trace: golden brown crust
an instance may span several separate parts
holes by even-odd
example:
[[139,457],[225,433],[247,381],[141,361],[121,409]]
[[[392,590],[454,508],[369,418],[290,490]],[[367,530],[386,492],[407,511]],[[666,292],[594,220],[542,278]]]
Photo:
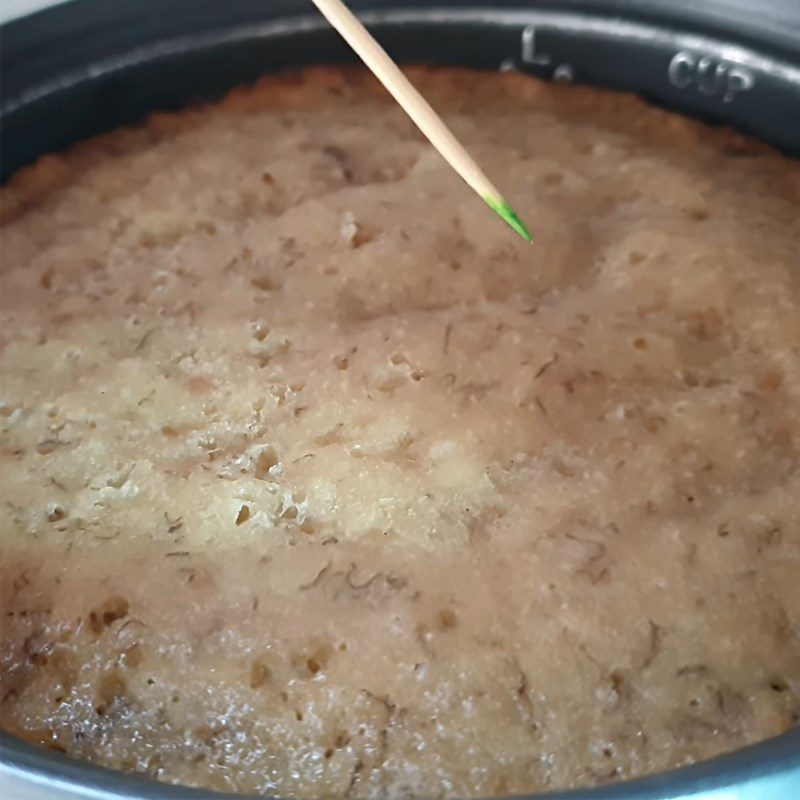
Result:
[[800,307],[798,165],[744,139],[649,108],[633,97],[542,84],[521,76],[414,69],[414,78],[537,234],[534,247],[513,236],[465,186],[365,72],[327,69],[268,79],[215,105],[151,117],[146,125],[97,138],[22,171],[4,192],[0,425],[0,710],[5,729],[107,766],[216,789],[283,797],[501,796],[618,780],[685,764],[780,733],[800,721]]
[[[564,84],[547,83],[520,73],[475,73],[469,70],[412,67],[407,70],[412,81],[422,82],[431,101],[443,114],[478,108],[487,115],[510,96],[524,109],[557,110],[560,115],[586,119],[601,127],[637,136],[644,143],[668,146],[676,151],[691,154],[699,150],[760,158],[759,168],[775,179],[774,192],[789,198],[800,198],[800,165],[765,144],[728,128],[713,127],[658,108],[633,95]],[[258,113],[272,108],[312,108],[323,98],[333,95],[345,103],[357,96],[363,100],[365,90],[386,103],[393,102],[371,74],[357,67],[317,67],[260,78],[255,84],[234,88],[222,101],[176,112],[153,112],[142,125],[97,136],[76,145],[61,154],[47,154],[32,165],[19,170],[0,191],[0,225],[11,220],[69,182],[70,178],[104,157],[124,155],[199,124],[210,115]],[[469,78],[471,92],[464,94],[463,79]],[[520,132],[520,136],[535,136],[535,132]]]

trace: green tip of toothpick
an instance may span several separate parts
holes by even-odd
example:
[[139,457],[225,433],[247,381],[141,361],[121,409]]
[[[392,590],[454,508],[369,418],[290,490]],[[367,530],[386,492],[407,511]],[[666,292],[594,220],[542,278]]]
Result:
[[533,238],[525,225],[508,203],[504,200],[491,197],[484,197],[483,199],[492,210],[496,213],[515,231],[524,239],[529,243],[533,241]]

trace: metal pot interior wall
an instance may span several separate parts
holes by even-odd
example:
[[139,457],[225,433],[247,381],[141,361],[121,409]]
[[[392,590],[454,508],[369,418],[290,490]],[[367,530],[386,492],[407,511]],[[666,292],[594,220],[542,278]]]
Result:
[[[794,154],[800,154],[800,5],[793,0],[773,0],[762,8],[736,0],[716,2],[717,16],[685,0],[566,0],[546,2],[368,2],[352,3],[400,61],[468,66],[487,69],[519,69],[550,79],[586,83],[637,92],[653,101],[708,120],[733,125]],[[189,103],[216,98],[236,84],[251,81],[263,73],[310,64],[351,62],[352,54],[304,0],[241,1],[223,4],[209,0],[78,0],[3,26],[0,70],[2,179],[41,155],[87,137],[143,118],[150,111],[178,108]],[[560,800],[648,800],[732,796],[746,800],[800,796],[800,729],[778,738],[693,767],[616,786],[558,794]],[[157,798],[209,798],[209,793],[158,784],[78,762],[2,735],[1,785],[28,786],[26,797]]]
[[[731,124],[791,153],[800,154],[800,4],[779,34],[773,28],[744,27],[733,13],[726,29],[692,18],[686,0],[672,0],[672,12],[660,11],[661,0],[612,0],[476,4],[472,2],[373,2],[353,3],[363,7],[362,15],[398,60],[492,69],[518,68],[549,79],[587,83],[635,92],[685,113]],[[354,56],[305,0],[272,0],[270,4],[134,0],[81,0],[2,26],[1,113],[2,180],[36,157],[92,135],[142,119],[149,111],[179,108],[188,103],[217,98],[234,85],[254,80],[259,74],[302,65],[351,62]],[[736,35],[748,44],[730,44],[730,36]]]

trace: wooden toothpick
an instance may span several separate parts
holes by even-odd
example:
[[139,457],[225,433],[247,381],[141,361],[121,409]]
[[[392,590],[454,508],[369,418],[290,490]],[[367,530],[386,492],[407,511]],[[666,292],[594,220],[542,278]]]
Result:
[[341,0],[313,0],[315,5],[359,56],[444,158],[466,182],[506,223],[529,243],[533,238],[522,221],[437,114],[408,80],[391,58]]

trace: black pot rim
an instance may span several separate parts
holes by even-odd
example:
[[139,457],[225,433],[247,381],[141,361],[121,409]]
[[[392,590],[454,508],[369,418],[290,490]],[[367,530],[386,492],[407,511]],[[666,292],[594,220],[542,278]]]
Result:
[[[769,91],[737,117],[723,96],[685,96],[655,73],[647,87],[650,97],[694,114],[743,125],[761,136],[800,154],[800,7],[791,16],[791,0],[775,0],[765,9],[756,9],[760,25],[738,7],[745,0],[716,0],[698,12],[691,0],[560,0],[522,2],[511,0],[487,6],[486,2],[422,3],[417,0],[365,0],[355,3],[367,21],[389,33],[406,25],[464,26],[501,25],[517,34],[533,24],[557,57],[548,62],[510,63],[544,77],[556,77],[567,56],[579,65],[581,52],[590,42],[596,50],[634,44],[665,57],[673,52],[706,53],[720,64],[737,64],[748,70]],[[73,91],[92,93],[105,82],[178,57],[212,52],[217,48],[326,30],[325,23],[305,9],[300,0],[273,0],[285,13],[277,21],[274,7],[264,20],[262,0],[244,0],[233,6],[205,0],[169,0],[163,16],[143,14],[143,5],[156,6],[157,0],[76,0],[0,26],[2,98],[3,151],[30,130],[30,120],[46,113],[49,102]],[[800,796],[800,727],[778,737],[699,764],[610,786],[534,796],[540,800],[677,800],[730,789],[741,800]],[[9,776],[73,796],[106,800],[130,798],[177,800],[233,796],[169,785],[104,769],[27,743],[0,731],[0,777]],[[603,68],[587,66],[579,79],[629,90],[646,76],[628,76],[611,60]],[[780,99],[796,105],[798,127],[782,137],[783,116],[773,116]],[[131,18],[142,23],[125,43],[114,39],[112,33]],[[187,34],[175,27],[190,9],[196,12],[193,31]],[[101,42],[89,60],[82,54],[90,38]],[[761,107],[771,114],[771,128],[759,116]],[[23,148],[21,162],[12,164],[9,172],[31,158]],[[48,145],[44,138],[32,149],[35,155]],[[232,10],[228,17],[218,10],[224,6]],[[54,138],[59,147],[70,142]]]

